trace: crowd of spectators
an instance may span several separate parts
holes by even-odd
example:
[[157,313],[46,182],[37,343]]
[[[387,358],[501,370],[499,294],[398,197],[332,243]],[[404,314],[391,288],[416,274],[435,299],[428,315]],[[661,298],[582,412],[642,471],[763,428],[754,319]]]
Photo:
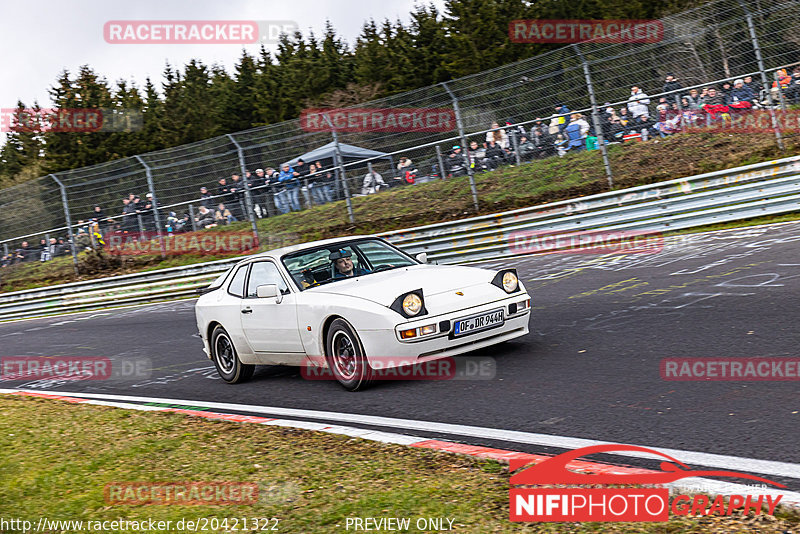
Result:
[[[632,86],[629,98],[620,108],[607,103],[601,108],[600,129],[606,143],[638,142],[661,138],[692,128],[715,125],[729,121],[734,116],[767,106],[767,96],[758,83],[750,76],[723,83],[719,87],[711,85],[700,89],[685,90],[675,74],[668,74],[660,93],[670,93],[655,100],[651,98],[638,86]],[[515,123],[514,119],[508,119],[503,126],[494,121],[483,139],[469,141],[468,157],[459,145],[453,146],[444,161],[442,171],[434,163],[434,173],[446,176],[462,176],[468,173],[468,166],[475,172],[493,171],[501,166],[598,148],[597,132],[592,121],[581,113],[571,112],[565,104],[557,104],[551,117],[535,119],[529,129]],[[790,75],[784,70],[778,71],[771,92],[776,103],[782,98],[787,105],[800,104],[800,65]]]
[[[598,133],[602,133],[605,143],[641,142],[665,137],[688,129],[722,123],[734,116],[767,106],[767,94],[751,76],[700,88],[685,89],[675,75],[667,74],[658,99],[652,98],[639,86],[632,86],[628,100],[618,107],[607,103],[601,107],[598,132],[593,120],[559,102],[549,117],[535,119],[527,128],[508,118],[503,125],[494,121],[485,135],[468,141],[468,150],[455,144],[443,158],[432,160],[429,176],[442,178],[491,171],[503,166],[598,148]],[[267,166],[243,173],[234,172],[227,178],[220,178],[213,187],[201,186],[194,211],[180,215],[173,211],[161,220],[165,231],[175,233],[222,226],[247,219],[246,189],[250,190],[254,214],[259,218],[285,213],[327,203],[342,197],[335,171],[318,161],[309,164],[299,158],[294,165],[284,164],[277,168]],[[149,192],[143,197],[130,192],[116,215],[108,216],[98,204],[86,221],[80,221],[74,238],[77,251],[102,245],[105,234],[157,231],[153,197]],[[35,247],[26,241],[18,248],[1,256],[0,266],[31,261],[46,261],[71,252],[69,242],[61,237],[42,241]],[[391,177],[386,179],[370,166],[362,181],[360,195],[371,195],[390,187],[415,183],[420,172],[408,157],[401,157]],[[771,91],[773,100],[789,105],[800,105],[800,65],[790,73],[784,69],[776,72]]]

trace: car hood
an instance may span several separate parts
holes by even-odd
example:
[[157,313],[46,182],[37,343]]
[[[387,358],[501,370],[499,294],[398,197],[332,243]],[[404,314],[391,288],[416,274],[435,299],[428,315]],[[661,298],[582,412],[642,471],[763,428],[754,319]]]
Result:
[[422,289],[425,298],[444,293],[456,291],[463,288],[491,283],[496,271],[469,267],[432,265],[414,265],[335,282],[307,290],[311,292],[353,296],[372,301],[388,307],[401,295],[413,290]]

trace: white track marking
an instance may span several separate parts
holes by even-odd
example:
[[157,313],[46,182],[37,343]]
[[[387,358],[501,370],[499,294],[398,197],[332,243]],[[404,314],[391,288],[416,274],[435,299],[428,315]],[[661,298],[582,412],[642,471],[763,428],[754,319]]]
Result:
[[[800,507],[800,493],[771,488],[766,488],[697,477],[694,477],[664,485],[676,493],[705,493],[717,495],[751,495],[757,497],[763,495],[768,495],[776,498],[781,497],[780,504],[788,506]],[[369,430],[360,428],[304,421],[281,419],[273,419],[258,424],[303,429],[361,438],[372,441],[410,446],[428,439],[396,433]],[[164,411],[170,409],[163,407],[153,407],[130,403],[92,400],[85,403],[121,408],[148,411]],[[0,393],[16,392],[20,390],[0,390]]]
[[[90,399],[137,402],[149,402],[190,405],[218,410],[247,412],[263,415],[296,417],[418,431],[544,446],[571,450],[594,445],[609,444],[613,442],[474,426],[336,412],[286,408],[180,399],[156,398],[137,396],[65,392],[50,390],[48,394]],[[666,448],[655,445],[642,445],[646,447],[656,448],[662,453],[672,456],[686,464],[800,479],[800,464]],[[618,451],[612,455],[652,459],[653,455],[631,451]],[[30,392],[22,389],[0,389],[0,393]],[[37,394],[42,391],[29,391]]]

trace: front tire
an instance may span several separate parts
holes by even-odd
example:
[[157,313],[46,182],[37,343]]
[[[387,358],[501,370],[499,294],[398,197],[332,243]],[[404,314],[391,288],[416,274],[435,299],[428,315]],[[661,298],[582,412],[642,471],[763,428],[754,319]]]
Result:
[[356,391],[368,387],[372,382],[374,371],[370,366],[357,335],[351,326],[344,319],[335,319],[331,325],[326,336],[326,358],[330,369],[337,380],[344,388],[350,391]]
[[211,342],[212,358],[219,375],[225,382],[233,384],[248,381],[252,376],[256,365],[243,364],[239,359],[232,341],[226,330],[220,324],[212,331]]

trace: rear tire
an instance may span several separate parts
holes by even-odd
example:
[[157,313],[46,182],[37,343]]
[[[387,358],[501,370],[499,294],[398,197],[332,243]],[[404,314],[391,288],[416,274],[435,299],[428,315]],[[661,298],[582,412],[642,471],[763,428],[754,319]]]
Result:
[[331,325],[326,336],[326,359],[333,375],[346,390],[353,391],[361,390],[371,385],[374,373],[362,348],[360,340],[352,327],[344,319],[335,319]]
[[219,375],[225,382],[233,384],[244,382],[251,378],[255,369],[255,365],[243,364],[238,357],[236,350],[230,337],[226,330],[219,324],[213,331],[211,338],[211,344],[212,358]]

